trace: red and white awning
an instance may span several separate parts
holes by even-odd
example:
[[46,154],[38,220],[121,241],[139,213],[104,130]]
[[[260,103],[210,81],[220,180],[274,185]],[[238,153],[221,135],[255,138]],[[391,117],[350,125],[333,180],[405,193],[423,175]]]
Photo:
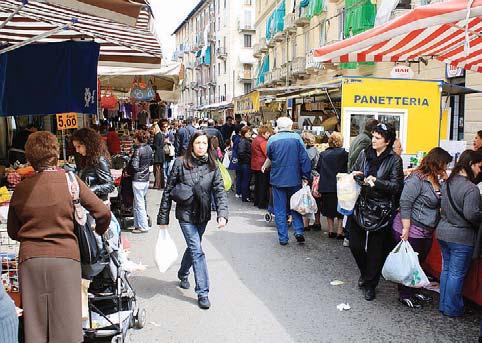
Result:
[[409,61],[422,57],[429,58],[433,57],[442,62],[458,67],[482,73],[482,0],[456,0],[445,2],[419,7],[387,23],[342,41],[313,50],[314,61],[327,63],[346,62],[386,62]]
[[[141,9],[136,18],[136,23],[134,27],[120,23],[104,17],[92,15],[81,12],[49,2],[34,0],[30,0],[24,5],[21,0],[0,0],[0,45],[7,44],[9,49],[31,42],[57,42],[71,40],[92,39],[100,44],[100,63],[123,64],[129,63],[147,67],[151,66],[160,67],[162,55],[160,43],[152,30],[153,19],[147,8]],[[6,50],[1,49],[0,53]]]

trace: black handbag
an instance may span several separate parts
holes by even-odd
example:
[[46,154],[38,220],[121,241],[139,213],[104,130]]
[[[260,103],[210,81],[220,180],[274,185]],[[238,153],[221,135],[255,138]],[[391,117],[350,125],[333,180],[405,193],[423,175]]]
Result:
[[389,226],[392,217],[393,207],[392,202],[381,202],[366,196],[363,192],[361,193],[354,209],[354,217],[357,224],[366,231],[371,232],[377,231],[385,228]]
[[183,183],[179,183],[172,189],[171,194],[171,199],[177,203],[181,203],[186,202],[193,197],[194,193],[192,187]]
[[74,232],[78,241],[80,256],[80,260],[82,264],[88,264],[88,265],[96,263],[100,257],[100,252],[94,232],[90,226],[85,209],[81,206],[79,196],[80,192],[80,188],[76,178],[72,172],[66,173],[70,193],[72,197],[74,209]]

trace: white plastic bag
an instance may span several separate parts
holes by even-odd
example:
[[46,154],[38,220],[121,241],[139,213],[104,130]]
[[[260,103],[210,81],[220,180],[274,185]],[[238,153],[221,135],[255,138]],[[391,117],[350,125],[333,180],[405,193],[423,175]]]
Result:
[[176,261],[178,256],[178,252],[174,242],[171,238],[169,234],[167,229],[160,229],[155,249],[155,262],[160,272],[163,273],[167,271],[172,264]]
[[300,190],[293,194],[290,200],[290,209],[295,211],[303,215],[313,214],[317,212],[317,206],[316,201],[312,195],[310,187],[308,185],[304,185]]
[[337,188],[338,208],[338,212],[346,216],[348,216],[352,214],[357,200],[361,190],[361,188],[356,182],[353,177],[353,174],[341,173],[337,173]]
[[222,163],[226,168],[229,168],[230,163],[231,163],[230,159],[231,155],[231,152],[229,151],[225,151],[225,152]]
[[429,280],[419,264],[418,253],[415,252],[408,241],[401,241],[392,251],[387,258],[383,267],[382,272],[383,277],[387,280],[410,287],[419,288],[427,286],[429,284]]

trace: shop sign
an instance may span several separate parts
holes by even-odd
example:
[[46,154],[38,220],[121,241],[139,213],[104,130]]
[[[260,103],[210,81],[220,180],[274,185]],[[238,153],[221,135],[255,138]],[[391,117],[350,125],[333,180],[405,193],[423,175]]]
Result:
[[60,130],[64,130],[69,129],[78,128],[78,118],[77,113],[61,113],[63,114],[58,114],[56,115],[57,119],[57,129]]
[[414,75],[414,73],[411,67],[402,65],[396,65],[396,66],[392,68],[390,75],[391,75],[391,78],[395,78],[412,79]]
[[245,114],[259,112],[260,109],[259,92],[256,91],[252,93],[239,98],[234,101],[234,112],[238,114]]
[[452,65],[448,64],[446,64],[446,78],[449,79],[459,77],[464,77],[465,73],[465,70],[462,68],[458,68]]

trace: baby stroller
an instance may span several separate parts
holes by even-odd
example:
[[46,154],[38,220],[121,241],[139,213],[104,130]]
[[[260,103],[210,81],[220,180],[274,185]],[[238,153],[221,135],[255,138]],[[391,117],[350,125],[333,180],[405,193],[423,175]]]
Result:
[[120,227],[116,231],[110,230],[101,238],[103,247],[103,255],[102,262],[97,263],[101,268],[96,267],[98,270],[93,277],[88,292],[88,318],[83,324],[84,342],[113,342],[118,343],[129,342],[129,328],[135,328],[140,329],[144,327],[146,320],[146,313],[145,309],[140,309],[137,301],[135,292],[128,279],[128,272],[123,269],[123,263],[127,260],[123,252],[120,248]]
[[[122,173],[120,177],[116,178],[114,182],[117,188],[117,197],[111,199],[111,210],[118,219],[122,230],[127,230],[129,226],[129,221],[133,221],[133,211],[134,195],[132,185],[132,176],[130,176],[128,170],[130,158],[127,154],[120,154],[112,157],[112,164],[115,169],[122,169]],[[148,215],[148,225],[151,226],[152,224],[150,217]],[[146,208],[147,206],[147,200],[146,203]]]

